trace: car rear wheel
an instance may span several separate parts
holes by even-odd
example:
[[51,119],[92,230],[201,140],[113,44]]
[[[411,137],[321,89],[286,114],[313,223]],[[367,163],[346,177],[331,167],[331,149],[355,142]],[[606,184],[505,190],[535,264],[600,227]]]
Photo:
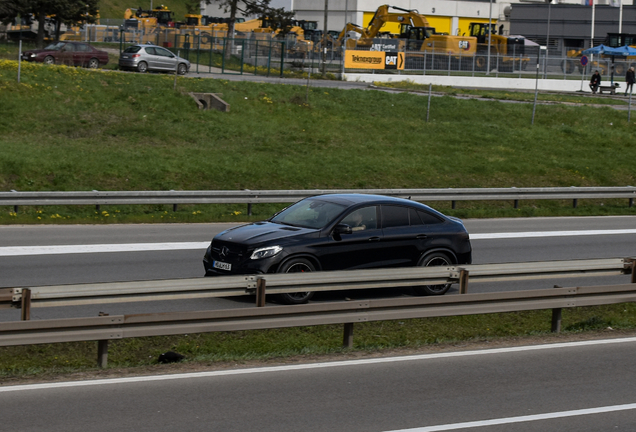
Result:
[[55,64],[55,60],[54,57],[50,56],[46,56],[44,59],[44,64],[52,65]]
[[[434,266],[449,266],[454,265],[452,261],[446,254],[437,252],[424,256],[417,265],[425,267]],[[415,292],[420,295],[443,295],[450,289],[451,283],[446,284],[432,285],[425,285],[414,287]]]
[[187,68],[186,64],[181,63],[178,65],[177,72],[180,75],[185,75],[187,72]]
[[[310,261],[300,258],[287,261],[279,268],[278,273],[302,273],[315,271],[315,267]],[[312,292],[297,292],[293,293],[287,293],[279,294],[278,298],[281,303],[290,305],[295,304],[303,304],[308,302],[313,297],[314,293]]]
[[138,72],[143,73],[147,72],[148,68],[147,63],[143,62],[140,62],[137,67]]
[[99,66],[99,60],[95,58],[93,58],[89,60],[88,64],[88,68],[93,69],[97,69]]

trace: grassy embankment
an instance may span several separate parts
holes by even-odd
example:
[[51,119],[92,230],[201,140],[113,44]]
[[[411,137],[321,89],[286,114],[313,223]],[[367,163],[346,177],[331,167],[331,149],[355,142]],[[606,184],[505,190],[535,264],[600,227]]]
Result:
[[[426,97],[410,94],[390,94],[374,91],[310,88],[307,101],[305,87],[208,79],[178,78],[176,92],[172,75],[106,72],[22,63],[21,85],[16,85],[17,63],[4,60],[0,65],[0,89],[2,93],[0,190],[192,190],[374,188],[613,186],[634,184],[634,168],[628,161],[634,158],[633,124],[627,124],[627,112],[587,106],[542,105],[537,108],[535,126],[530,125],[532,105],[438,96],[432,100],[430,122],[426,122]],[[107,216],[97,215],[92,207],[22,207],[16,216],[9,207],[0,213],[0,223],[190,221],[245,220],[245,205],[211,206],[183,206],[174,214],[169,206],[103,206]],[[575,210],[569,202],[523,202],[518,210],[509,202],[461,203],[452,211],[448,202],[430,203],[441,210],[462,217],[616,214],[634,214],[624,200],[582,201]],[[199,111],[187,93],[191,91],[219,92],[231,107],[231,112]],[[281,206],[255,205],[254,218],[263,218]]]
[[[634,184],[634,124],[627,124],[625,111],[585,106],[539,105],[534,126],[530,125],[532,105],[438,97],[432,101],[431,122],[425,123],[426,99],[420,96],[369,91],[310,88],[308,102],[304,87],[218,80],[178,78],[176,92],[172,75],[126,74],[24,64],[20,85],[16,85],[17,66],[4,60],[0,64],[0,190],[94,190],[385,188],[553,186],[613,186]],[[308,328],[113,341],[108,359],[111,367],[141,366],[153,363],[159,353],[170,348],[187,355],[189,360],[205,363],[342,352],[340,325]],[[550,324],[549,311],[525,313],[357,324],[354,350],[369,351],[391,348],[417,348],[430,344],[547,334]],[[93,208],[61,207],[23,207],[16,216],[9,207],[0,211],[0,223],[91,223],[163,221],[194,222],[247,219],[244,206],[184,206],[174,215],[168,206],[106,206],[99,215]],[[95,361],[96,343],[0,348],[0,373],[5,377],[91,369]],[[575,214],[633,214],[624,201],[582,202],[574,210],[569,202],[530,202],[514,210],[511,203],[462,203],[452,212],[448,203],[432,203],[443,211],[465,217],[524,216]],[[569,332],[604,328],[629,329],[636,327],[633,305],[564,310],[564,329]],[[219,92],[231,106],[231,112],[197,111],[187,91]],[[277,206],[254,206],[255,218],[267,217]]]

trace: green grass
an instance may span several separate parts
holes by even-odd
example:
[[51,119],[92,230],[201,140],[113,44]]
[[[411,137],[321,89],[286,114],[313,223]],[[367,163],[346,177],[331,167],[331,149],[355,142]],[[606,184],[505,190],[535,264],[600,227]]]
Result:
[[[390,94],[375,91],[331,89],[209,79],[178,78],[175,91],[173,75],[124,73],[22,63],[21,83],[17,85],[17,62],[0,60],[0,91],[3,96],[3,114],[0,118],[0,190],[38,191],[49,190],[190,190],[382,188],[614,186],[634,185],[634,167],[627,162],[636,156],[633,140],[634,123],[627,124],[627,112],[589,106],[543,105],[537,107],[534,127],[530,123],[533,105],[502,103],[495,100],[463,100],[448,96],[433,98],[429,123],[425,122],[427,98],[416,94]],[[140,207],[105,206],[100,210],[126,217],[95,218],[95,208],[24,207],[15,215],[10,207],[0,213],[0,223],[39,222],[52,219],[80,222],[135,220],[209,221],[245,212],[245,206],[183,206],[173,215],[169,206]],[[582,201],[576,210],[567,202],[521,202],[521,209],[512,209],[512,203],[460,203],[454,214],[464,217],[523,216],[577,214],[634,214],[624,201]],[[231,105],[228,113],[198,110],[188,92],[215,92]],[[259,217],[275,209],[270,206],[254,206]],[[430,203],[444,211],[449,203]]]
[[[523,343],[524,338],[544,338],[550,336],[551,311],[526,312],[362,323],[357,323],[354,328],[353,349],[342,348],[343,327],[335,325],[268,330],[225,332],[116,340],[109,343],[108,369],[132,368],[131,373],[155,364],[160,353],[171,350],[187,356],[185,361],[193,365],[230,364],[234,366],[247,361],[281,361],[288,359],[329,355],[334,358],[351,352],[374,353],[389,350],[409,350],[477,342],[509,342],[513,340]],[[5,383],[11,380],[76,372],[96,371],[97,342],[79,342],[58,344],[8,347],[0,347],[0,377]],[[607,336],[614,336],[636,328],[636,304],[619,304],[617,305],[567,309],[563,309],[563,326],[561,337],[568,338],[587,332],[608,331]]]
[[[432,99],[430,122],[425,122],[427,98],[418,95],[309,87],[245,82],[232,82],[222,79],[178,79],[175,91],[173,75],[124,73],[23,63],[19,86],[15,61],[0,60],[0,94],[2,98],[0,125],[0,190],[194,190],[375,188],[520,187],[559,186],[621,186],[634,184],[634,123],[627,123],[627,112],[589,106],[543,105],[537,107],[535,125],[530,125],[532,106],[487,100],[460,100],[449,95]],[[109,361],[112,368],[152,365],[159,353],[171,349],[186,355],[189,361],[204,364],[220,361],[264,360],[295,356],[345,353],[340,325],[307,328],[136,339],[111,342]],[[527,336],[545,336],[549,331],[549,311],[358,324],[355,329],[354,350],[366,352]],[[204,222],[261,219],[279,209],[279,204],[254,205],[252,218],[246,216],[246,205],[182,206],[175,213],[170,206],[102,206],[99,212],[88,206],[21,207],[16,215],[8,206],[0,210],[0,223]],[[96,354],[95,342],[0,348],[0,375],[7,378],[94,369]],[[442,211],[462,217],[615,214],[635,214],[622,200],[582,200],[574,210],[570,201],[522,201],[518,210],[509,202],[460,202],[454,211],[447,202],[430,204]],[[564,329],[570,333],[611,328],[633,330],[634,304],[564,310]],[[198,110],[187,92],[215,92],[231,105],[230,113]]]

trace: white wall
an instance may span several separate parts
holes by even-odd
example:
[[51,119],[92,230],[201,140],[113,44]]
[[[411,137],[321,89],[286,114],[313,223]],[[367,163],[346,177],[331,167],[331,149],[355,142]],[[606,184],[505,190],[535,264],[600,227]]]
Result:
[[[535,90],[537,83],[539,91],[555,91],[576,92],[583,91],[591,94],[588,83],[589,79],[584,81],[576,80],[560,80],[546,79],[514,78],[478,77],[468,77],[427,75],[398,75],[376,74],[362,74],[348,73],[344,75],[343,79],[347,81],[364,82],[390,82],[409,81],[419,84],[426,85],[430,84],[443,86],[460,87],[490,88],[497,89]],[[624,87],[624,82],[620,84]]]

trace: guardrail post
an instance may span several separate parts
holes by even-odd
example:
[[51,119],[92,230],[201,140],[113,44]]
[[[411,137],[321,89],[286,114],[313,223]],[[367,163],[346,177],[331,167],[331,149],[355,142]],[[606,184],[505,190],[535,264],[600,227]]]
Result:
[[631,263],[631,283],[636,283],[636,260],[633,260]]
[[454,209],[456,208],[456,201],[451,201],[451,208]]
[[559,333],[561,329],[562,313],[562,309],[560,308],[554,308],[556,309],[552,309],[552,316],[551,331],[557,333]]
[[[633,207],[634,201],[633,197],[632,199],[631,197],[629,200],[629,207]],[[17,209],[16,212],[17,214]]]
[[248,203],[247,208],[247,212],[248,216],[251,216],[252,214],[252,204],[250,203]]
[[260,277],[257,279],[256,288],[256,307],[263,307],[265,306],[266,294],[266,282],[264,278]]
[[459,284],[459,293],[462,294],[466,294],[467,292],[468,287],[469,271],[464,269],[460,269]]
[[[551,331],[557,333],[559,333],[561,329],[562,315],[562,308],[554,308],[552,310]],[[558,285],[554,285],[554,288],[560,288],[562,287]]]
[[[108,348],[109,340],[99,340],[98,343],[97,363],[99,368],[104,368],[107,366],[108,352]],[[110,314],[99,312],[99,316],[107,316]]]
[[519,207],[519,200],[514,200],[514,209],[518,209]]
[[31,290],[27,288],[22,289],[21,308],[21,320],[30,320],[31,298]]
[[[16,213],[17,215],[18,211],[18,205],[14,205],[14,213]],[[631,208],[631,205],[630,206]]]
[[98,356],[97,361],[98,367],[103,368],[107,367],[108,351],[108,345],[109,341],[107,340],[101,340],[99,341],[98,342]]
[[173,212],[177,212],[178,206],[177,204],[173,204]]
[[344,325],[343,346],[345,348],[352,348],[353,346],[353,330],[354,324],[352,323],[345,323]]
[[577,208],[578,203],[578,199],[573,199],[573,208]]

